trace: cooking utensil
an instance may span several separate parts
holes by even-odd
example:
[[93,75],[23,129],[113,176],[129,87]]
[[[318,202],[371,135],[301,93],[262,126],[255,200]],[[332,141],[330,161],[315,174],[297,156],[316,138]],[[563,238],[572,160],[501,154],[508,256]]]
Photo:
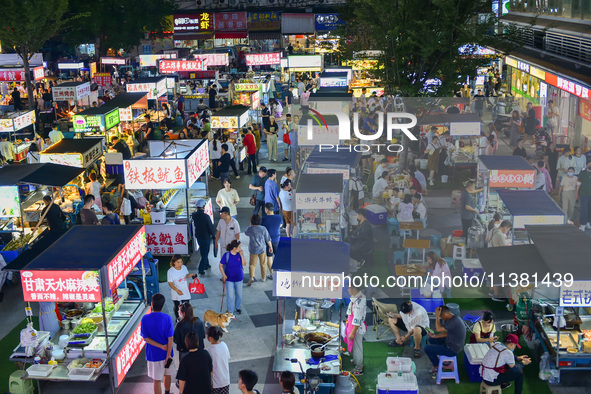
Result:
[[[321,344],[320,348],[315,348],[316,351],[320,351],[320,350],[324,351],[326,347],[331,342],[338,337],[340,336],[337,334],[328,340],[323,344]],[[311,346],[313,346],[312,344]]]
[[318,332],[312,332],[314,333],[309,333],[304,335],[304,340],[307,342],[312,342],[321,343],[321,344],[327,341],[331,338],[330,335],[324,333]]
[[330,321],[331,313],[332,308],[333,304],[330,300],[324,300],[322,299],[316,300],[301,298],[296,301],[296,305],[299,309],[299,315],[301,319],[307,318],[308,319],[313,320]]
[[314,345],[310,345],[311,354],[313,358],[323,358],[325,354],[324,345],[320,344],[312,344]]
[[283,334],[283,339],[286,345],[292,345],[296,340],[297,339],[295,335],[291,334],[285,334],[284,336]]

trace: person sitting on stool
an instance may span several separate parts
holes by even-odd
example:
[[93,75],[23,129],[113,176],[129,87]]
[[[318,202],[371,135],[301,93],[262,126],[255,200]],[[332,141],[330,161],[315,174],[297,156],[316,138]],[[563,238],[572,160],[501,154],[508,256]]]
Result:
[[490,348],[483,358],[480,371],[484,383],[489,386],[496,386],[500,385],[503,390],[509,387],[512,381],[515,381],[515,394],[521,394],[523,386],[524,375],[523,371],[523,367],[530,364],[531,360],[527,355],[515,357],[513,353],[516,347],[521,348],[519,344],[519,338],[513,334],[509,334],[503,343],[497,342]]
[[436,375],[438,368],[440,355],[450,357],[457,356],[462,350],[465,343],[466,332],[466,328],[463,322],[459,317],[454,315],[447,306],[444,305],[437,308],[435,312],[436,320],[436,333],[429,332],[429,344],[425,348],[425,353],[429,358],[433,366],[431,373]]
[[[396,337],[396,339],[389,342],[389,345],[394,347],[401,346],[412,337],[414,338],[414,357],[419,358],[421,354],[420,351],[422,338],[428,334],[425,327],[429,327],[429,318],[427,312],[423,306],[417,303],[410,301],[405,301],[400,306],[400,314],[390,314],[388,320],[390,326]],[[400,336],[400,329],[408,333],[404,336]]]

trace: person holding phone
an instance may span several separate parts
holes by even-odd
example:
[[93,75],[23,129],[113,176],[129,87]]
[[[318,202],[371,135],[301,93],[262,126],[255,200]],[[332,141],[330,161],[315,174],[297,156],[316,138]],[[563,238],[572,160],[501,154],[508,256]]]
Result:
[[[414,338],[414,358],[418,358],[422,355],[420,351],[422,338],[427,335],[427,328],[429,328],[429,318],[427,312],[423,306],[411,301],[405,301],[400,306],[400,314],[389,314],[388,322],[395,335],[396,339],[389,342],[389,346],[395,347],[404,345],[410,338]],[[404,336],[401,336],[400,330],[407,332]]]
[[170,392],[172,370],[174,370],[173,363],[173,340],[174,332],[172,318],[167,314],[161,312],[165,303],[165,298],[161,293],[157,293],[152,296],[151,304],[152,312],[143,316],[141,322],[141,335],[146,343],[147,374],[153,380],[154,388],[154,394],[162,394],[162,381],[164,381],[164,389],[166,393]]
[[496,386],[500,385],[503,390],[510,386],[511,382],[515,382],[515,394],[521,394],[523,389],[523,382],[524,378],[523,367],[531,364],[532,360],[526,355],[515,357],[513,353],[516,347],[521,348],[519,344],[519,338],[513,334],[509,334],[503,343],[497,342],[490,348],[483,358],[480,371],[484,383],[490,386]]
[[431,372],[435,378],[437,374],[440,355],[451,357],[456,356],[461,352],[465,343],[466,329],[462,320],[451,312],[447,306],[443,305],[436,309],[435,313],[436,319],[436,332],[428,330],[430,339],[428,340],[429,344],[425,348],[425,352],[433,366]]

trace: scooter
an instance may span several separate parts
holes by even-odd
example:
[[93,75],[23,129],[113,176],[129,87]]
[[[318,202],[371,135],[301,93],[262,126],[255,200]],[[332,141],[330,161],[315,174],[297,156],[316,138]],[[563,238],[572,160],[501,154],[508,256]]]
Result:
[[321,381],[320,376],[319,378],[320,372],[320,368],[309,368],[305,372],[300,361],[296,358],[285,358],[286,361],[289,361],[294,364],[299,364],[300,369],[304,377],[304,390],[302,394],[309,394],[317,392],[319,388]]

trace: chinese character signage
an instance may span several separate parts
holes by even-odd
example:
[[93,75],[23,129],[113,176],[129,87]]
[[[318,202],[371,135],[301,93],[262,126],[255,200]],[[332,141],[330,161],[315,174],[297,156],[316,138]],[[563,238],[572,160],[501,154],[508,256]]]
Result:
[[124,65],[126,64],[126,60],[122,58],[104,57],[102,58],[101,59],[101,63],[104,65]]
[[513,223],[513,229],[524,229],[526,225],[550,225],[552,224],[556,225],[561,224],[565,224],[565,219],[564,215],[525,215],[521,216],[514,216]]
[[187,158],[188,180],[187,187],[190,188],[203,172],[208,168],[209,164],[209,158],[208,141],[206,140]]
[[588,121],[591,121],[591,102],[583,99],[579,100],[579,115],[584,119]]
[[114,110],[110,112],[105,115],[105,126],[106,130],[108,130],[117,125],[120,123],[119,113],[119,109],[115,108]]
[[180,254],[182,255],[189,254],[188,243],[188,229],[186,224],[180,224],[178,225],[147,225],[146,228],[147,252],[148,251],[155,255],[167,255]]
[[202,60],[204,67],[223,66],[229,66],[229,57],[228,53],[211,53],[209,54],[194,54],[195,59]]
[[273,65],[277,65],[281,63],[281,53],[259,53],[257,54],[246,54],[246,62],[247,66]]
[[59,153],[48,154],[40,152],[39,157],[39,163],[50,163],[64,165],[74,167],[83,168],[83,159],[82,154],[78,153],[57,154]]
[[53,97],[53,101],[65,101],[76,100],[75,93],[76,95],[76,88],[73,86],[58,86],[60,85],[52,87],[52,91]]
[[274,12],[249,12],[247,15],[248,29],[251,31],[277,31],[281,29],[280,13],[272,11]]
[[124,160],[124,166],[125,188],[130,189],[178,189],[186,187],[185,161],[181,159],[156,159],[154,160]]
[[340,19],[338,14],[315,14],[315,31],[328,31],[335,30],[340,26],[345,24],[344,20]]
[[156,67],[157,65],[158,60],[163,59],[172,59],[172,54],[168,54],[164,53],[166,54],[154,54],[140,55],[140,66],[143,67]]
[[238,128],[238,117],[232,116],[211,116],[211,127],[212,129],[223,128],[229,128],[234,129]]
[[218,71],[212,70],[204,70],[202,71],[197,71],[189,73],[190,79],[212,79],[216,77],[216,72]]
[[203,61],[199,60],[186,61],[184,60],[160,60],[159,65],[159,69],[161,73],[171,73],[183,71],[200,71],[204,69]]
[[233,104],[236,105],[250,106],[251,104],[251,94],[247,92],[248,93],[236,93],[234,96],[233,100]]
[[90,96],[90,84],[90,82],[83,83],[76,86],[76,100],[79,100],[88,96]]
[[188,14],[175,14],[173,20],[173,27],[174,33],[194,33],[206,31],[213,31],[214,29],[213,13],[207,12],[202,13]]
[[120,121],[132,121],[133,119],[132,106],[125,108],[119,108],[119,113]]
[[574,281],[571,287],[567,286],[563,283],[560,290],[560,298],[559,302],[560,306],[567,307],[591,307],[591,281]]
[[18,131],[32,124],[36,121],[35,112],[33,111],[29,111],[24,114],[14,118],[14,131]]
[[146,230],[144,225],[141,228],[117,255],[107,266],[108,276],[108,283],[109,289],[116,288],[127,276],[137,264],[146,252]]
[[24,70],[20,69],[12,69],[8,70],[6,69],[2,69],[4,70],[0,70],[0,82],[22,82],[26,81],[25,72]]
[[337,209],[340,205],[340,194],[336,193],[317,192],[315,193],[296,193],[296,209]]
[[534,188],[535,170],[531,170],[491,170],[489,178],[489,187],[502,188],[509,188],[513,187],[526,188]]
[[322,298],[341,299],[343,295],[344,274],[330,274],[282,271],[278,270],[274,272],[275,297],[292,297],[297,298],[301,297],[310,298]]
[[238,83],[234,85],[235,89],[236,92],[247,91],[251,91],[260,90],[262,84],[256,83]]
[[9,217],[20,217],[20,202],[19,191],[17,186],[0,186],[0,217],[4,218]]
[[260,91],[255,91],[251,96],[251,105],[253,110],[257,110],[260,106]]
[[41,80],[45,78],[45,72],[43,67],[41,66],[37,67],[36,66],[33,70],[34,80],[36,81]]
[[91,80],[93,78],[97,71],[97,62],[91,62],[90,65],[90,76]]
[[589,97],[589,88],[581,85],[572,81],[566,79],[553,74],[547,73],[546,74],[545,82],[558,88],[574,95],[581,98],[588,99]]
[[147,100],[152,100],[156,99],[161,96],[167,91],[166,84],[166,78],[162,78],[161,80],[156,83],[131,83],[126,85],[127,92],[135,92],[148,93]]
[[215,24],[215,31],[226,31],[247,30],[247,16],[246,12],[218,12],[214,14]]
[[99,283],[99,273],[96,271],[60,271],[37,270],[33,271],[21,271],[21,279],[24,301],[29,302],[99,302],[101,299],[101,295]]
[[308,174],[342,174],[343,176],[343,180],[349,180],[349,175],[350,177],[349,170],[347,169],[327,168],[323,168],[311,167],[308,164],[306,172]]
[[98,86],[105,87],[110,87],[111,85],[111,77],[110,73],[95,73],[94,76],[94,81]]
[[[145,342],[141,335],[141,320],[138,325],[120,351],[117,355],[115,360],[117,377],[116,382],[116,387],[119,387],[123,381],[126,375],[137,358],[145,345]],[[147,313],[152,312],[149,309]]]
[[[312,119],[309,119],[307,125],[298,125],[298,142],[299,146],[315,146],[322,144],[339,145],[339,127],[336,125],[328,125],[328,129],[324,126],[321,127],[313,123]],[[308,138],[308,126],[311,126],[313,134],[313,140]]]
[[82,132],[105,131],[103,126],[101,116],[92,115],[80,116],[82,115],[74,115],[72,119],[74,131],[79,133]]
[[329,77],[324,77],[320,78],[320,87],[348,87],[348,81],[346,77],[345,78]]

